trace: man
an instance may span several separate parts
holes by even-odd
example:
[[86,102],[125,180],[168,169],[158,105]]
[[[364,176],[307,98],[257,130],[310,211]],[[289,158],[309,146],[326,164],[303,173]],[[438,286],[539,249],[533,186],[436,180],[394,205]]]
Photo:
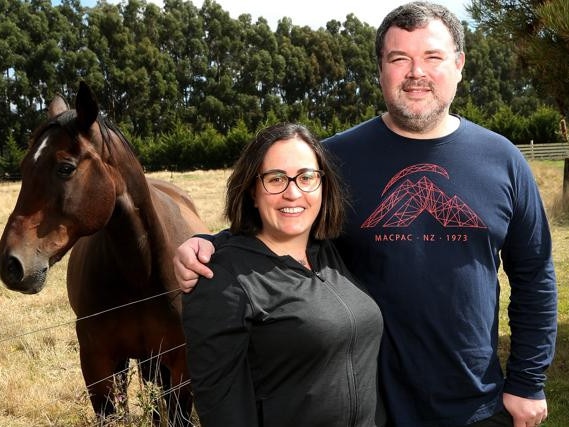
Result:
[[[463,28],[457,18],[443,6],[417,1],[397,8],[386,17],[377,32],[376,45],[381,86],[388,112],[328,139],[325,145],[337,158],[351,195],[351,211],[342,237],[336,242],[349,268],[364,283],[381,308],[386,321],[378,369],[391,425],[399,427],[490,426],[528,427],[540,424],[548,415],[544,392],[545,372],[553,357],[556,330],[557,294],[551,251],[551,238],[544,209],[529,167],[512,142],[449,112],[465,61]],[[509,315],[511,330],[511,347],[504,379],[497,354],[499,299],[498,271],[501,257],[511,288]],[[209,243],[195,239],[181,246],[173,263],[181,288],[187,291],[195,284],[196,274],[212,274],[197,263],[195,251],[203,262],[209,260]]]

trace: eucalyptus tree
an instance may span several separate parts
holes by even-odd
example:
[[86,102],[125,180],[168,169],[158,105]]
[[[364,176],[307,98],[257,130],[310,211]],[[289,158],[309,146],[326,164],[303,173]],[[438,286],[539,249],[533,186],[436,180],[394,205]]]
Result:
[[461,113],[470,103],[482,109],[485,116],[490,116],[498,112],[505,106],[511,109],[514,114],[528,115],[537,109],[539,102],[532,85],[531,80],[518,63],[513,44],[505,42],[491,33],[487,33],[480,28],[473,29],[465,25],[465,40],[466,60],[462,81],[459,85],[456,98],[453,104],[453,108]]
[[22,7],[21,3],[14,3],[10,0],[0,0],[0,16],[2,16],[2,20],[0,20],[0,70],[1,74],[0,83],[0,155],[4,155],[5,151],[5,147],[10,136],[14,134],[14,138],[18,139],[19,132],[17,119],[18,107],[15,102],[19,97],[20,92],[18,88],[20,84],[23,65],[25,61],[24,46],[26,39],[25,34],[18,24],[18,12]]
[[82,6],[80,0],[63,0],[56,8],[59,17],[58,24],[61,33],[58,43],[62,52],[60,60],[56,65],[57,73],[57,86],[50,89],[64,95],[70,100],[72,95],[76,93],[79,80],[86,80],[93,87],[102,88],[104,80],[97,55],[88,46],[88,36],[89,28],[85,18],[89,9]]
[[168,126],[161,127],[164,109],[169,105],[161,105],[162,101],[176,95],[175,75],[172,64],[167,54],[160,52],[157,44],[160,10],[155,4],[148,4],[143,0],[130,0],[118,5],[102,2],[90,10],[87,16],[88,27],[87,48],[95,54],[98,61],[98,67],[102,80],[97,79],[93,85],[100,98],[106,100],[103,104],[107,113],[114,121],[123,125],[127,131],[143,137]]
[[19,26],[24,30],[27,41],[23,54],[26,58],[22,70],[26,75],[29,82],[26,93],[27,102],[26,108],[28,113],[33,114],[34,110],[41,110],[46,106],[51,94],[49,89],[57,86],[57,73],[56,64],[60,62],[62,55],[62,51],[58,42],[61,36],[62,18],[57,9],[53,8],[49,0],[32,0],[28,3],[24,3],[21,12]]
[[3,112],[2,135],[2,145],[10,135],[23,147],[30,132],[43,117],[43,109],[53,93],[53,88],[57,87],[57,64],[61,61],[62,51],[59,44],[63,23],[61,15],[52,6],[50,0],[12,1],[3,0],[0,4],[0,13],[2,17],[0,24],[0,67],[2,71],[2,83],[0,87],[2,99],[0,103]]
[[463,77],[461,82],[458,87],[456,99],[453,104],[453,109],[462,109],[470,102],[478,106],[482,107],[491,114],[496,112],[503,103],[500,89],[499,72],[498,68],[503,68],[498,63],[503,57],[502,52],[508,50],[507,46],[502,46],[502,49],[493,49],[488,38],[484,34],[481,30],[471,31],[465,26],[465,50],[467,59],[463,71]]
[[302,74],[293,77],[294,80],[299,80],[300,98],[301,103],[295,106],[302,108],[292,112],[296,115],[300,115],[299,119],[305,120],[314,118],[313,107],[321,98],[320,87],[320,81],[321,77],[318,58],[312,51],[314,42],[316,38],[312,29],[307,26],[299,26],[293,25],[290,32],[290,41],[293,46],[301,50],[303,54]]
[[338,118],[343,123],[352,124],[369,118],[385,108],[379,85],[377,62],[374,48],[376,29],[367,24],[362,22],[352,14],[348,14],[343,25],[336,21],[330,21],[327,25],[327,31],[339,39],[340,48],[344,63],[346,67],[345,77],[340,83],[338,98],[333,104]]
[[162,13],[160,8],[152,3],[147,3],[143,0],[129,0],[122,10],[124,26],[129,30],[133,44],[133,55],[129,60],[128,65],[132,70],[132,74],[125,79],[127,93],[126,94],[128,108],[127,115],[130,119],[134,130],[137,134],[146,136],[153,133],[167,131],[176,121],[176,100],[180,96],[176,79],[176,69],[175,64],[169,52],[161,48],[162,26]]
[[207,67],[205,35],[203,23],[203,19],[198,10],[190,1],[178,0],[165,0],[164,4],[160,37],[160,49],[168,53],[173,63],[178,95],[174,100],[170,100],[177,112],[178,118],[184,123],[192,126],[196,120],[198,102],[197,98],[197,89],[203,82],[205,78]]
[[128,87],[126,83],[127,78],[136,78],[130,62],[135,53],[133,35],[124,25],[119,6],[101,1],[96,7],[91,9],[87,16],[87,24],[89,28],[87,39],[87,46],[97,56],[100,72],[103,77],[103,81],[93,82],[92,88],[99,98],[106,101],[103,104],[106,113],[117,123],[125,121],[128,108],[126,96]]
[[238,53],[238,63],[235,72],[235,88],[238,93],[239,116],[250,129],[256,129],[267,116],[270,111],[279,112],[281,101],[278,97],[278,86],[284,75],[285,69],[285,59],[279,54],[277,39],[264,18],[259,18],[255,24],[251,24],[251,15],[243,14],[238,19],[242,26],[243,42],[243,47]]
[[569,111],[569,60],[569,3],[565,0],[472,0],[471,4],[467,9],[480,28],[487,33],[500,38],[502,42],[510,44],[517,54],[521,64],[527,69],[532,78],[533,84],[543,98],[553,99],[562,113],[567,115]]
[[286,17],[278,21],[275,35],[277,40],[279,55],[283,58],[285,66],[281,81],[277,87],[277,92],[286,105],[291,109],[291,118],[295,120],[303,109],[302,105],[307,97],[308,92],[311,85],[311,69],[307,52],[302,44],[297,43],[296,38],[292,34],[297,31],[290,18]]
[[223,10],[220,5],[211,0],[205,0],[200,11],[204,27],[204,39],[206,47],[205,55],[207,63],[202,82],[196,82],[196,95],[193,100],[198,113],[196,118],[197,126],[201,128],[207,123],[211,123],[218,131],[227,132],[236,121],[234,103],[238,95],[234,86],[236,82],[239,65],[238,57],[244,46],[242,28],[242,23],[231,19],[229,13]]
[[[306,43],[304,47],[307,52],[311,69],[311,86],[308,93],[309,98],[310,118],[316,120],[325,125],[329,122],[334,114],[334,106],[339,98],[340,85],[346,76],[347,64],[345,64],[340,46],[339,39],[324,29],[321,28],[308,34],[308,37],[300,39]],[[302,32],[307,28],[304,26]]]
[[541,5],[535,10],[541,26],[535,36],[529,39],[525,52],[522,56],[533,70],[537,87],[540,92],[546,94],[554,99],[561,112],[565,116],[569,115],[569,3],[565,0],[552,0]]

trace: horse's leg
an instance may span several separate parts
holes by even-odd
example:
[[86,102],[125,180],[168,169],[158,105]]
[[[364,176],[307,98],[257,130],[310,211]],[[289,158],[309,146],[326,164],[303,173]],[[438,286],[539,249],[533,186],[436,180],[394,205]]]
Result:
[[179,351],[169,360],[170,380],[170,388],[165,389],[165,396],[169,412],[169,418],[172,425],[179,426],[192,426],[191,417],[193,401],[186,358],[184,351]]
[[80,355],[81,367],[84,379],[93,409],[98,416],[105,417],[115,413],[116,409],[114,403],[114,392],[115,390],[114,377],[115,364],[110,361],[104,354],[91,352],[80,346]]
[[81,367],[84,379],[94,412],[99,416],[106,417],[116,413],[115,399],[117,389],[121,398],[126,397],[126,393],[128,370],[128,359],[116,359],[111,357],[109,348],[110,344],[104,346],[102,337],[94,337],[90,331],[85,325],[77,324],[76,331],[79,344],[79,351]]

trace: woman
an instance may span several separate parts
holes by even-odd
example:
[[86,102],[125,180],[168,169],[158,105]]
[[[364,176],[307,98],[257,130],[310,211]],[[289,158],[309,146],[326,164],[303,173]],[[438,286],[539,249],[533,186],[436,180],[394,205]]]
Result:
[[188,347],[188,359],[198,414],[202,427],[285,427],[381,426],[385,417],[377,392],[377,358],[383,325],[379,309],[372,299],[358,286],[343,264],[330,239],[340,235],[344,212],[341,186],[319,142],[301,125],[284,123],[266,128],[245,148],[228,181],[225,213],[231,224],[229,233],[219,236],[210,266],[214,272],[213,279],[201,278],[194,291],[183,296],[183,321]]

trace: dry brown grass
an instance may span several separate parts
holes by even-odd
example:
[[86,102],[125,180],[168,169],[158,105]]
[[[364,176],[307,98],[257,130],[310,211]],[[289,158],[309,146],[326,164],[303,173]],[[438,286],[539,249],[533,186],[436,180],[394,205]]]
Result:
[[[0,371],[0,427],[41,426],[97,426],[86,394],[79,365],[78,351],[73,322],[74,315],[68,305],[65,287],[66,257],[51,270],[46,288],[39,295],[27,296],[11,292],[0,286]],[[557,272],[560,286],[560,308],[559,319],[565,329],[560,338],[561,347],[557,354],[556,363],[550,373],[552,387],[549,392],[551,416],[547,426],[564,426],[563,421],[558,423],[554,420],[568,420],[569,414],[561,408],[566,407],[569,388],[566,379],[557,382],[555,377],[566,376],[569,369],[566,365],[569,349],[567,327],[569,319],[567,284],[569,273],[569,243],[567,222],[559,221],[562,217],[560,199],[563,170],[561,162],[534,162],[532,166],[551,219]],[[150,175],[173,182],[188,191],[194,200],[202,217],[213,231],[225,228],[226,224],[221,215],[224,198],[225,185],[229,170],[180,173],[161,172]],[[17,183],[0,183],[0,231],[4,228],[7,218],[15,203],[19,188]],[[131,407],[132,417],[130,423],[113,423],[115,427],[147,425],[140,416],[144,404],[139,385],[134,379],[132,386]],[[502,334],[507,334],[506,315],[502,312]],[[507,285],[502,296],[503,307],[507,299]]]
[[[59,426],[97,426],[86,392],[80,369],[74,322],[75,316],[68,304],[65,281],[67,256],[50,270],[46,287],[41,293],[31,296],[12,292],[0,286],[0,375],[0,427]],[[184,189],[191,195],[202,217],[211,230],[216,231],[225,228],[226,224],[221,215],[224,200],[225,184],[230,171],[218,170],[181,173],[158,172],[149,175],[172,182]],[[0,182],[0,230],[4,229],[7,219],[15,204],[20,187],[19,183]],[[113,423],[117,427],[121,425],[144,425],[142,414],[147,403],[135,375],[131,387],[131,421],[127,423]]]
[[157,172],[148,175],[171,182],[185,190],[190,194],[196,205],[201,216],[212,231],[217,231],[226,228],[227,224],[222,215],[225,198],[226,183],[231,171],[229,170],[220,170],[210,171],[194,171],[185,173],[165,172]]
[[[67,259],[65,257],[60,263],[55,265],[50,273],[49,284],[42,293],[32,296],[27,296],[11,292],[0,286],[0,314],[2,318],[0,325],[0,380],[0,426],[48,426],[81,425],[80,421],[90,415],[78,360],[76,340],[73,321],[74,316],[68,304],[65,288],[65,271]],[[19,191],[19,183],[0,183],[0,223],[2,230],[14,205]]]

